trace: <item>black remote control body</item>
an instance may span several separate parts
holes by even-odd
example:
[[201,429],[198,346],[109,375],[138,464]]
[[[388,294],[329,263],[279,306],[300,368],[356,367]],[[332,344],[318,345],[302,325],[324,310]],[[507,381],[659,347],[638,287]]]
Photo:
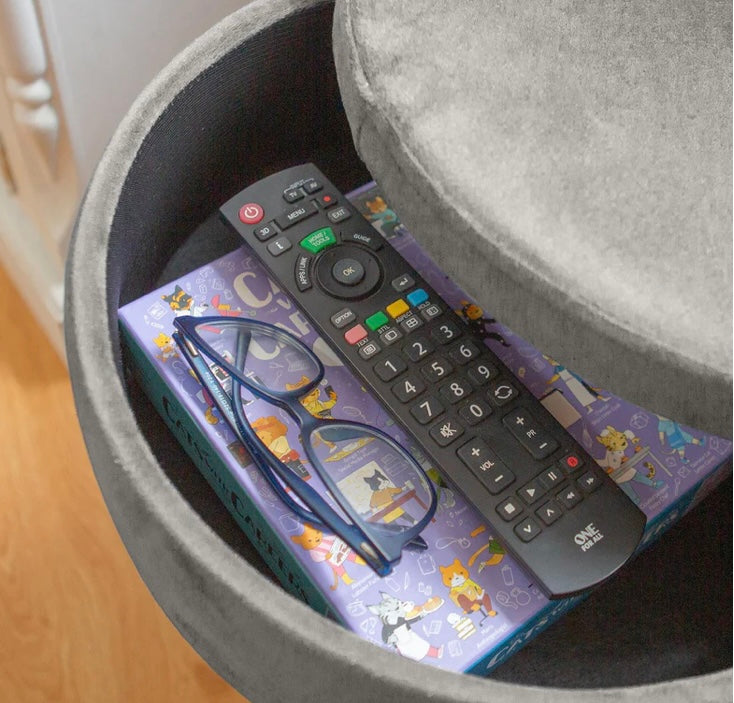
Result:
[[475,506],[497,536],[551,599],[580,593],[607,579],[636,551],[647,519],[625,494],[430,286],[311,163],[278,172],[246,188],[222,206],[220,212],[258,256],[276,282],[289,293],[324,338],[416,442],[433,466]]

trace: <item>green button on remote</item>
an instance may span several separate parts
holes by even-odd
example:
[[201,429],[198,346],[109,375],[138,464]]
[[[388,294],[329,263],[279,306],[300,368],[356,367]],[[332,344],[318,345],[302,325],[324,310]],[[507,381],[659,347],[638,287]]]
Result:
[[365,320],[365,324],[373,331],[386,324],[390,321],[389,320],[386,314],[380,311],[372,315]]
[[300,245],[305,249],[312,253],[316,254],[325,248],[336,243],[336,238],[331,227],[325,227],[312,232],[301,241]]

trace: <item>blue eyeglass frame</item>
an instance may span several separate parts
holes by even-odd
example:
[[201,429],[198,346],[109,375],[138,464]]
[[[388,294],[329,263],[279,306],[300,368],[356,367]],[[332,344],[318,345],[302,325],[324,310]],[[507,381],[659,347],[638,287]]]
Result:
[[[173,337],[202,384],[210,391],[218,408],[244,446],[249,450],[267,481],[287,506],[297,515],[317,527],[325,526],[343,539],[380,575],[390,574],[393,564],[399,562],[404,547],[425,549],[427,545],[419,535],[433,517],[437,503],[435,487],[418,462],[388,434],[359,422],[314,417],[299,400],[318,386],[325,374],[324,364],[303,342],[283,329],[258,320],[220,316],[195,317],[186,315],[175,318]],[[330,426],[344,428],[347,434],[333,439],[350,439],[349,428],[354,428],[354,436],[368,434],[379,438],[407,460],[422,477],[431,502],[423,518],[410,527],[391,534],[388,525],[371,523],[365,520],[342,494],[329,472],[322,465],[308,440],[315,431],[321,431]],[[294,390],[278,391],[267,388],[252,381],[202,339],[196,329],[200,325],[241,330],[249,328],[296,349],[312,362],[317,372],[308,383]],[[240,391],[242,386],[255,396],[285,410],[298,424],[301,434],[301,443],[312,467],[352,523],[346,522],[313,488],[270,452],[251,426],[245,414]],[[232,383],[232,398],[227,394],[202,355],[223,368],[230,376]],[[238,334],[235,364],[240,363],[246,358],[250,335]],[[285,483],[309,509],[305,509],[291,498],[278,479]]]

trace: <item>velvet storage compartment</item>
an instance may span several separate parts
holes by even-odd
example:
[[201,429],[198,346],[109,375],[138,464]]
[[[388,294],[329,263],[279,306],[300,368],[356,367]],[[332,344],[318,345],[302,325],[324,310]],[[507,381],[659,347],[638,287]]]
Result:
[[487,679],[451,674],[402,659],[361,641],[284,593],[268,576],[254,548],[247,542],[135,383],[126,378],[117,325],[117,308],[168,280],[239,245],[214,214],[218,206],[243,187],[275,170],[312,160],[345,192],[370,179],[356,154],[339,97],[331,50],[332,3],[277,0],[247,5],[202,36],[160,74],[139,98],[114,136],[89,187],[78,220],[67,273],[67,348],[77,407],[92,463],[112,517],[139,571],[163,610],[207,662],[252,701],[335,700],[347,695],[353,701],[587,700],[592,696],[624,699],[719,700],[730,695],[730,617],[720,617],[731,606],[729,483],[615,579]]

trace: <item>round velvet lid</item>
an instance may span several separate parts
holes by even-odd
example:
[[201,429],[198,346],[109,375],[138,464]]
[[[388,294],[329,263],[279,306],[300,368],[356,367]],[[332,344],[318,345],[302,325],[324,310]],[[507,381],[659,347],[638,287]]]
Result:
[[339,84],[358,151],[411,231],[451,275],[500,321],[595,384],[677,421],[729,437],[731,432],[732,307],[731,128],[731,3],[722,2],[691,3],[676,1],[518,3],[469,0],[413,4],[398,0],[340,0],[334,19],[334,44]]

